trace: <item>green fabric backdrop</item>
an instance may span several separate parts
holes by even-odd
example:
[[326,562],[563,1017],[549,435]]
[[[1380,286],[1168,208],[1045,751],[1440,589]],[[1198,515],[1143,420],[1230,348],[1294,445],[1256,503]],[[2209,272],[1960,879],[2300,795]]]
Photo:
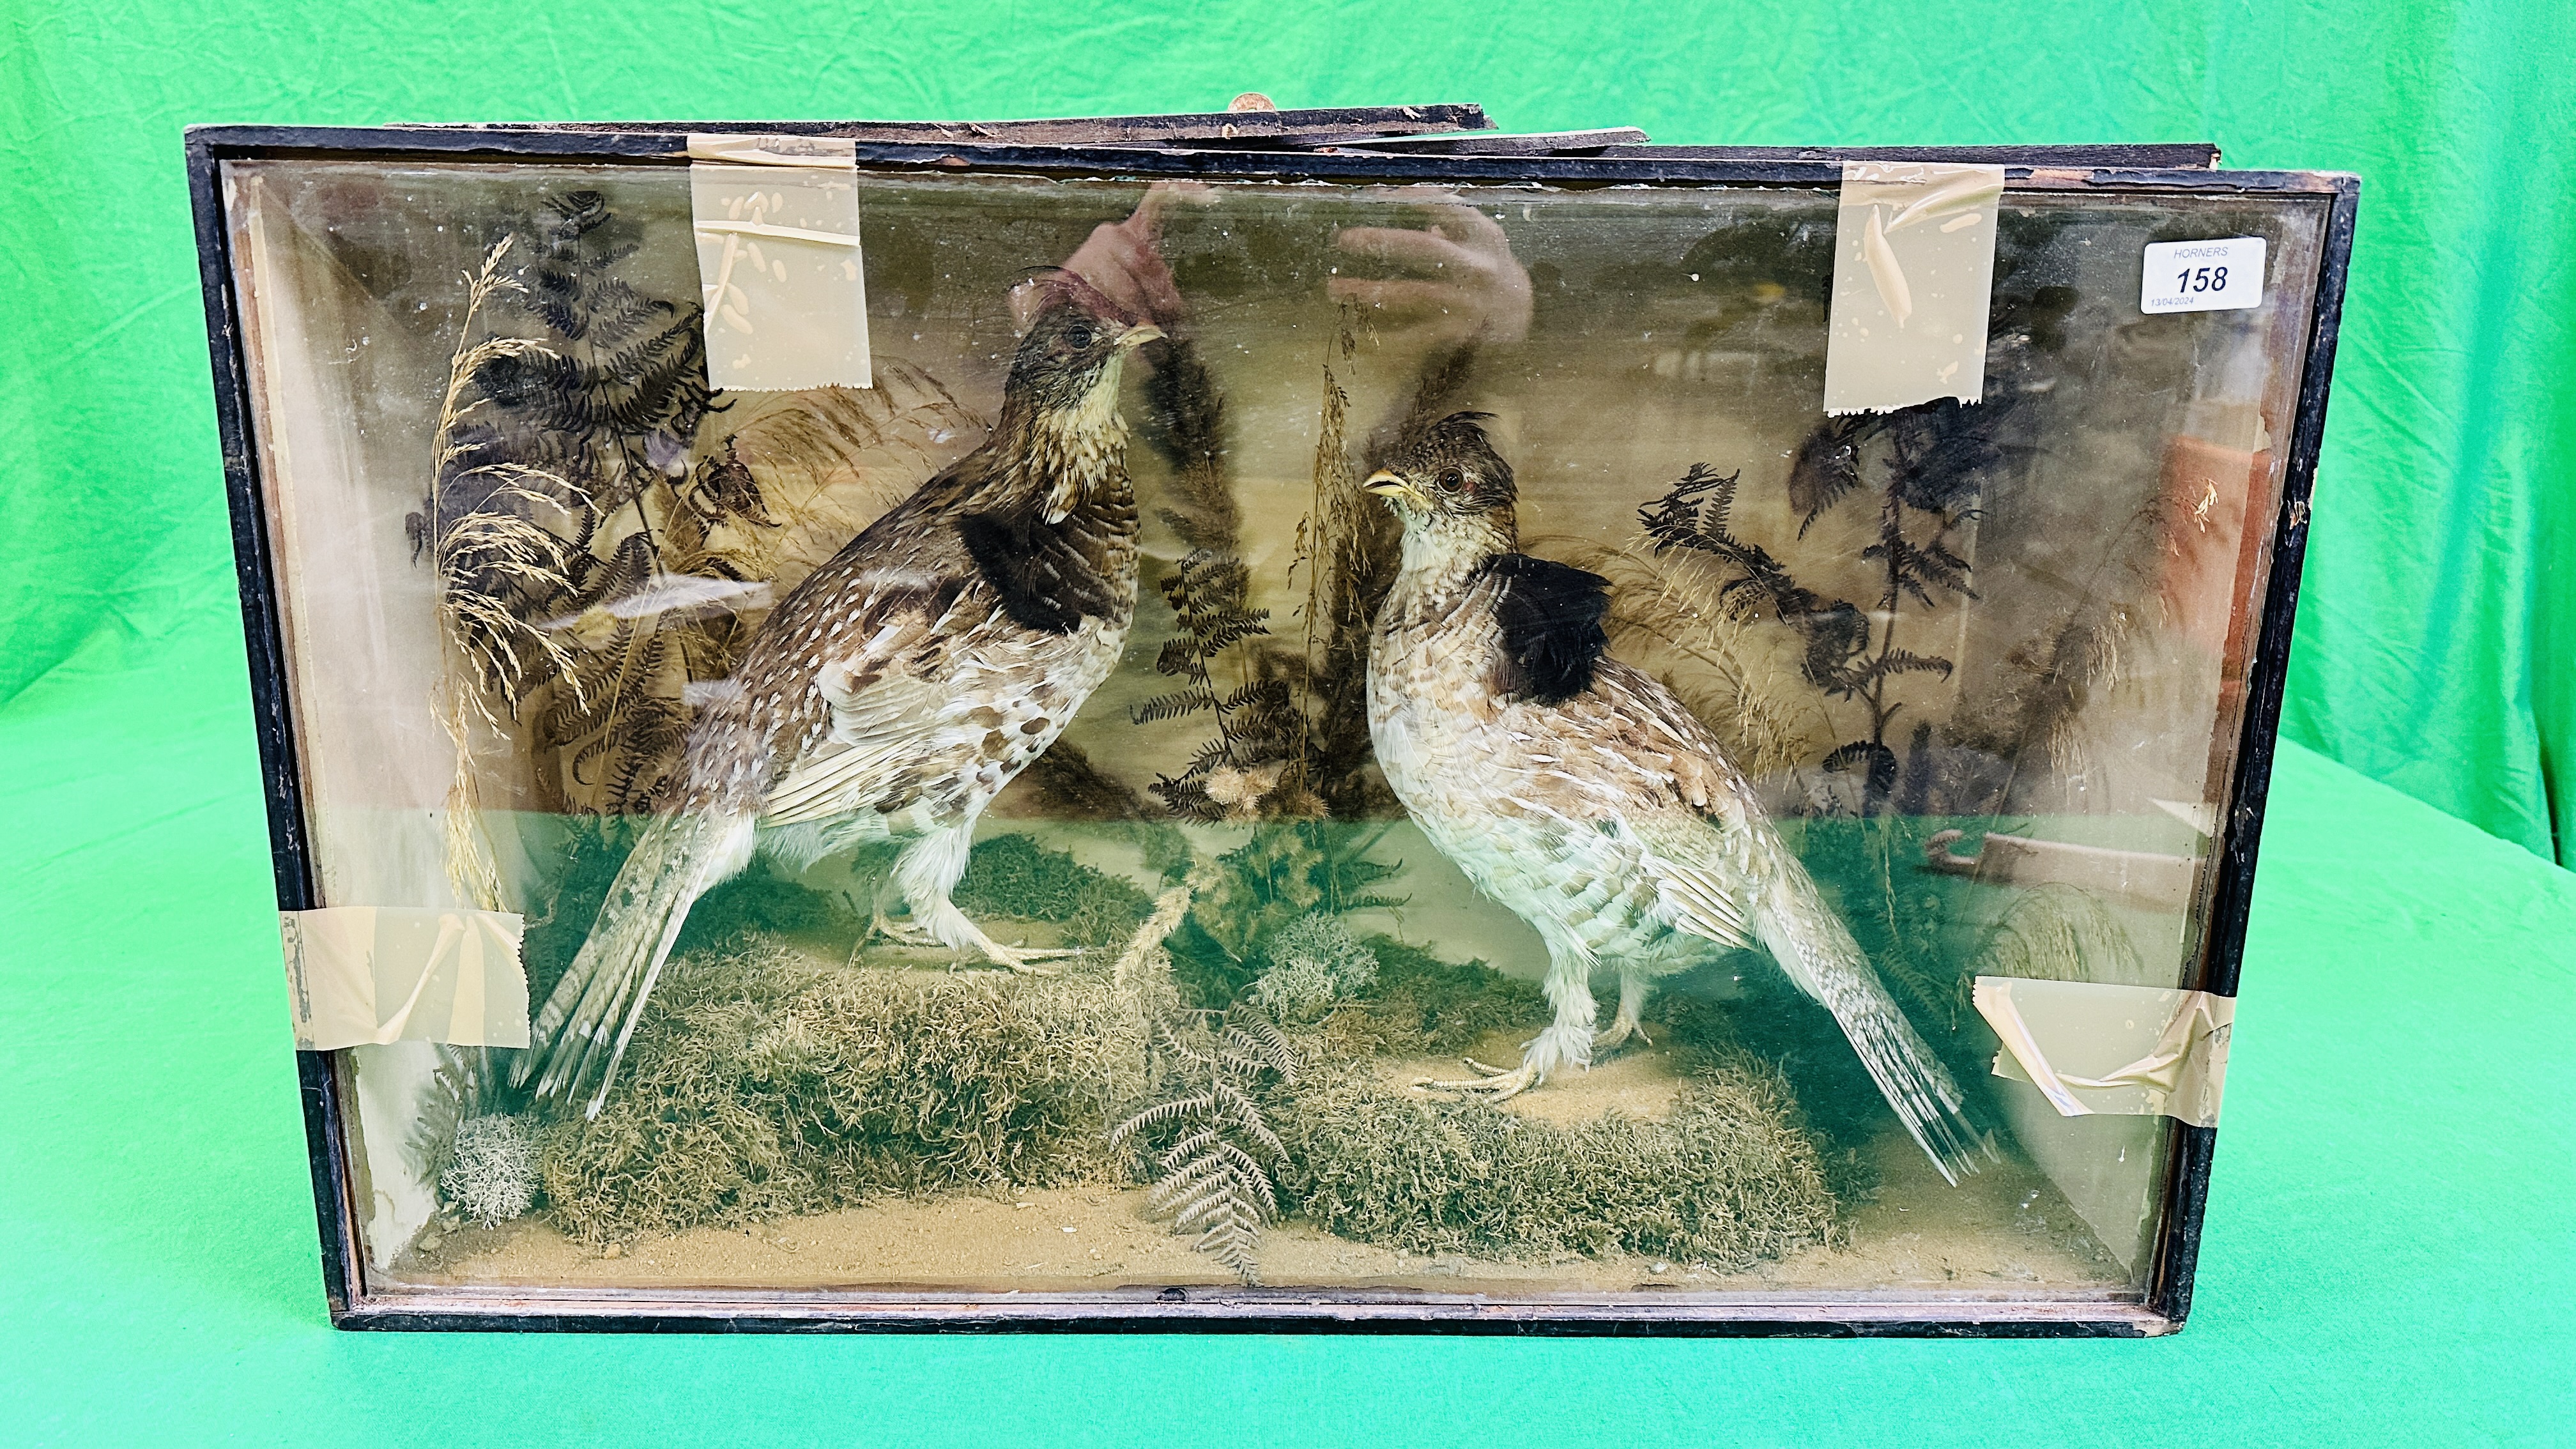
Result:
[[2180,0],[2152,7],[1856,0],[1850,4],[1242,3],[711,3],[333,0],[20,0],[0,13],[0,268],[9,292],[0,396],[1,700],[84,646],[153,641],[227,606],[231,577],[178,134],[183,122],[826,116],[981,117],[1215,108],[1237,89],[1262,88],[1287,105],[1476,99],[1509,129],[1637,123],[1661,141],[1754,143],[1998,142],[2216,139],[2235,165],[2351,169],[2367,177],[2286,720],[2291,736],[2535,852],[2576,861],[2576,399],[2576,87],[2576,4],[2566,0]]

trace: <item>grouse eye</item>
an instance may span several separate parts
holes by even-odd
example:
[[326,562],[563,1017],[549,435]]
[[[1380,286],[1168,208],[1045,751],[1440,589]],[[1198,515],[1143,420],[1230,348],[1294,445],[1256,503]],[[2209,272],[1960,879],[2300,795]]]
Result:
[[1442,470],[1437,476],[1437,485],[1444,492],[1457,492],[1464,486],[1465,480],[1462,471],[1454,467]]
[[1094,343],[1094,334],[1091,329],[1085,326],[1077,325],[1066,334],[1066,340],[1071,348],[1077,351],[1087,349]]

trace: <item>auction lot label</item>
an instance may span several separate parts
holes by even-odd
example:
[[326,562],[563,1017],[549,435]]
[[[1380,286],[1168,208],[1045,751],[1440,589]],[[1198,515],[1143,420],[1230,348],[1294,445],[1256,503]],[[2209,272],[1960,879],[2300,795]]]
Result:
[[2261,237],[2234,238],[2149,244],[2145,247],[2140,309],[2147,314],[2256,308],[2262,301],[2266,243]]

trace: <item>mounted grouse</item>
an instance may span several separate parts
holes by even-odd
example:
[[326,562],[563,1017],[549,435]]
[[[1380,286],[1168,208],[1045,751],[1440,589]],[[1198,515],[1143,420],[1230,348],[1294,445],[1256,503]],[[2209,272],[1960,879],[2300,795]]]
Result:
[[[751,639],[738,672],[692,728],[681,804],[645,827],[577,957],[538,1013],[518,1077],[536,1076],[539,1097],[565,1101],[596,1084],[587,1109],[594,1116],[694,900],[764,850],[797,869],[848,846],[889,839],[906,842],[876,900],[876,930],[973,951],[1018,971],[1045,954],[995,943],[951,902],[980,812],[1011,779],[1046,750],[1117,662],[1132,621],[1137,586],[1136,515],[1116,401],[1123,359],[1162,331],[1135,321],[1078,277],[1060,272],[1016,353],[991,438],[888,512],[790,592]],[[898,894],[911,910],[910,927],[889,924],[886,909]]]
[[[1512,908],[1543,936],[1551,959],[1543,985],[1556,1014],[1514,1067],[1472,1081],[1423,1084],[1509,1098],[1635,1034],[1649,982],[1724,948],[1761,943],[1800,990],[1829,1010],[1908,1131],[1953,1183],[1980,1140],[1964,1119],[1958,1088],[1909,1023],[1704,727],[1654,679],[1605,656],[1606,579],[1517,552],[1513,475],[1470,412],[1422,428],[1366,485],[1403,519],[1402,563],[1372,635],[1368,693],[1373,747],[1387,780],[1429,838],[1484,893]],[[1620,1008],[1609,1030],[1596,1036],[1591,974],[1606,966],[1620,975]]]

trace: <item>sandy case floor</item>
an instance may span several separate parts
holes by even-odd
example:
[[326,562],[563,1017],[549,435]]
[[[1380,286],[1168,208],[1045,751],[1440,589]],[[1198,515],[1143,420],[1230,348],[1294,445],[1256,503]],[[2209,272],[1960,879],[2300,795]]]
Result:
[[[427,1233],[394,1263],[390,1278],[411,1287],[581,1284],[622,1287],[885,1288],[1054,1291],[1232,1283],[1232,1277],[1147,1213],[1146,1189],[1093,1186],[886,1200],[838,1212],[775,1219],[738,1229],[711,1226],[592,1250],[535,1218],[490,1228]],[[1292,1220],[1265,1233],[1259,1263],[1266,1286],[1411,1288],[1443,1293],[1671,1289],[1712,1292],[1880,1289],[1978,1297],[2120,1295],[2128,1277],[2043,1177],[2016,1163],[1993,1163],[1955,1189],[1945,1187],[1909,1141],[1895,1131],[1872,1148],[1881,1188],[1847,1215],[1845,1241],[1734,1273],[1628,1255],[1515,1263],[1457,1255],[1421,1256],[1332,1236]],[[1669,1108],[1680,1084],[1665,1049],[1632,1051],[1506,1104],[1505,1110],[1570,1125],[1613,1111],[1653,1119]],[[1454,1059],[1385,1060],[1374,1067],[1391,1085],[1460,1071]],[[1501,1033],[1478,1044],[1477,1056],[1508,1055],[1514,1043]]]

